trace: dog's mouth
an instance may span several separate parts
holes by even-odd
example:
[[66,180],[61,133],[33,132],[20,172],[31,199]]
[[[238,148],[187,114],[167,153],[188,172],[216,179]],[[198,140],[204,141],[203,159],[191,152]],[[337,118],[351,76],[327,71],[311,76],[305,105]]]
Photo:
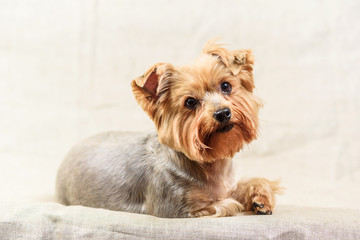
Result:
[[234,126],[234,124],[227,124],[225,125],[224,125],[217,129],[216,132],[221,133],[225,133],[230,131]]

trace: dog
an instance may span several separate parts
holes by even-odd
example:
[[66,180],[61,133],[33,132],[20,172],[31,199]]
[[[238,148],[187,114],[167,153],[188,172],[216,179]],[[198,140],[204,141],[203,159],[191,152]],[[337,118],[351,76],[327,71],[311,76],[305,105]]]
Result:
[[253,66],[254,61],[251,49],[230,51],[214,41],[209,41],[204,47],[202,53],[193,63],[178,67],[168,63],[159,63],[152,66],[141,76],[131,82],[132,90],[137,102],[153,121],[156,127],[156,132],[138,133],[114,132],[103,133],[87,139],[74,147],[65,158],[58,171],[56,189],[58,202],[67,205],[82,205],[90,207],[146,214],[168,218],[205,217],[218,217],[233,216],[245,211],[252,211],[257,214],[271,215],[275,204],[275,194],[282,192],[278,182],[260,178],[237,182],[233,181],[232,157],[246,144],[256,139],[258,127],[258,111],[262,105],[261,100],[254,95]]

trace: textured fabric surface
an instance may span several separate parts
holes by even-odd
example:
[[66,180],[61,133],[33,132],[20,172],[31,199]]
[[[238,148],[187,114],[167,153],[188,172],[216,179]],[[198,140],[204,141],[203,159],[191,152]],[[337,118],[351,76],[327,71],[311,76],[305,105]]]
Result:
[[48,203],[49,204],[28,204],[24,205],[4,204],[0,205],[0,235],[2,240],[13,239],[96,239],[100,240],[111,239],[162,239],[166,240],[177,239],[240,239],[297,239],[301,240],[310,239],[324,240],[335,239],[360,239],[360,211],[347,209],[331,209],[301,208],[286,206],[279,206],[272,216],[245,215],[225,218],[179,219],[164,219],[151,216],[75,206],[66,207],[61,205]]
[[[115,0],[0,0],[0,201],[25,202],[53,199],[56,171],[66,152],[77,142],[91,135],[110,130],[141,131],[153,129],[153,124],[136,103],[130,89],[130,81],[143,73],[155,62],[187,63],[198,54],[206,41],[219,36],[232,48],[252,48],[255,56],[254,71],[257,95],[264,100],[264,108],[261,112],[259,138],[235,157],[238,176],[280,178],[287,191],[277,201],[282,204],[301,207],[280,207],[273,216],[249,216],[221,219],[166,220],[145,216],[76,207],[66,208],[56,204],[4,205],[0,208],[1,234],[0,239],[44,239],[54,238],[85,239],[89,236],[107,239],[117,235],[119,239],[172,238],[237,239],[292,239],[294,235],[299,239],[360,239],[358,223],[360,203],[360,80],[360,33],[358,25],[360,21],[360,0],[310,0],[296,1],[276,0],[272,1],[254,0],[186,0],[180,1],[158,0],[121,1]],[[327,207],[327,210],[307,207]]]

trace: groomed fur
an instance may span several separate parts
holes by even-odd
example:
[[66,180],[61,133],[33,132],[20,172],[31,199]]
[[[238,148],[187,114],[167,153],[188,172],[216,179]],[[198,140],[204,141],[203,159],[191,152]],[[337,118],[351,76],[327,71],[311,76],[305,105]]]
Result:
[[69,205],[82,205],[124,211],[149,214],[161,217],[215,217],[232,216],[244,211],[253,211],[259,214],[272,214],[275,203],[275,194],[280,192],[279,183],[260,178],[235,183],[233,179],[232,158],[243,146],[256,138],[258,126],[258,110],[262,106],[260,100],[253,94],[254,84],[252,71],[253,59],[251,50],[239,50],[231,51],[211,40],[204,47],[201,55],[193,63],[183,66],[174,66],[168,63],[159,63],[152,66],[141,76],[132,81],[132,90],[138,103],[154,122],[157,132],[140,134],[113,132],[97,135],[75,146],[67,156],[59,169],[57,179],[57,197],[60,202]]

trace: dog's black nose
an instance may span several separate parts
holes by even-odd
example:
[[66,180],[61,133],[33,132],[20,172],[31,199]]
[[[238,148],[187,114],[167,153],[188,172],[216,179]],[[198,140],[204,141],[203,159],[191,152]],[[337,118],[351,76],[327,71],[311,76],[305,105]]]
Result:
[[218,110],[214,112],[213,117],[219,122],[223,124],[224,124],[228,123],[231,117],[231,112],[229,108],[224,108],[219,110]]

